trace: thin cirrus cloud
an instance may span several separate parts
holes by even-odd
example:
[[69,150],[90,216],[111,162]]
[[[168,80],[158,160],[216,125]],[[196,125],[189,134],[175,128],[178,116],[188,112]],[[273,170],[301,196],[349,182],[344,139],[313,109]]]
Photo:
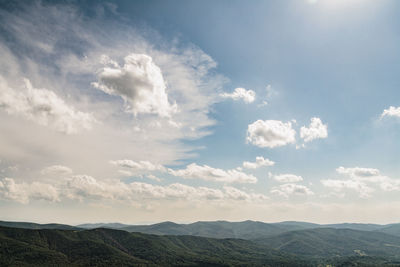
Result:
[[244,161],[243,163],[243,167],[249,169],[256,169],[264,166],[269,167],[267,166],[272,166],[276,163],[275,162],[265,158],[261,156],[257,156],[259,157],[256,157],[256,161],[254,162]]
[[68,105],[63,99],[58,96],[52,91],[45,89],[38,89],[33,87],[29,79],[24,79],[24,86],[21,90],[17,90],[10,88],[5,79],[0,75],[0,109],[4,110],[9,114],[19,116],[43,126],[48,126],[59,132],[67,134],[73,134],[83,129],[91,129],[96,120],[92,114],[78,111],[73,107]]
[[231,93],[221,93],[220,96],[224,98],[228,98],[232,99],[236,101],[238,100],[242,100],[246,103],[250,103],[254,102],[256,95],[256,93],[252,90],[247,90],[244,88],[237,88]]
[[300,132],[300,137],[305,140],[304,141],[304,142],[308,142],[312,141],[316,139],[323,139],[328,137],[328,129],[327,125],[322,123],[321,119],[316,117],[312,117],[311,120],[310,124],[307,128],[306,126],[301,127]]
[[272,148],[283,146],[297,142],[295,137],[296,131],[292,127],[292,122],[287,122],[285,123],[281,121],[275,120],[258,120],[248,126],[247,133],[247,142],[248,142],[259,147],[263,147]]
[[70,174],[73,172],[72,169],[66,166],[60,165],[53,165],[48,167],[47,167],[42,170],[41,173],[43,175],[60,175],[58,174],[65,175]]
[[160,68],[155,64],[150,56],[143,54],[136,54],[132,53],[124,58],[124,65],[121,67],[114,61],[103,55],[103,62],[106,66],[101,69],[98,74],[98,81],[91,84],[96,88],[110,95],[120,96],[124,100],[125,104],[126,110],[136,115],[142,113],[156,114],[162,117],[169,117],[177,111],[177,104],[171,105],[168,100],[168,96],[166,92],[166,85]]

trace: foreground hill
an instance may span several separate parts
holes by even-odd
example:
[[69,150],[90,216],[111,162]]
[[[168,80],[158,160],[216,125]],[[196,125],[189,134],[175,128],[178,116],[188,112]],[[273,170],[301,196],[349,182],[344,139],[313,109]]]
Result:
[[38,230],[30,229],[0,227],[0,266],[240,266],[310,266],[310,263],[286,254],[246,240],[230,239],[217,239],[189,236],[163,236],[149,235],[102,228],[91,230],[74,231],[43,229]]
[[373,231],[363,231],[348,229],[319,228],[317,229],[312,229],[288,232],[271,237],[254,240],[257,244],[267,245],[283,252],[299,255],[307,257],[320,258],[345,257],[350,256],[374,256],[394,258],[400,260],[400,237]]

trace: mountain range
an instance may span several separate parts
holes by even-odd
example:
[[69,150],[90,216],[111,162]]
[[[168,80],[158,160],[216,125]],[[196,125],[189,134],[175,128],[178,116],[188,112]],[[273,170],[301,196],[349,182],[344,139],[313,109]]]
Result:
[[233,222],[221,221],[180,224],[169,222],[147,225],[129,225],[117,223],[105,224],[85,224],[74,226],[62,224],[40,224],[21,222],[10,222],[0,221],[0,266],[103,266],[107,265],[130,266],[322,266],[326,265],[339,266],[400,266],[400,224],[381,225],[375,224],[334,224],[324,225],[301,222],[266,223],[253,221]]

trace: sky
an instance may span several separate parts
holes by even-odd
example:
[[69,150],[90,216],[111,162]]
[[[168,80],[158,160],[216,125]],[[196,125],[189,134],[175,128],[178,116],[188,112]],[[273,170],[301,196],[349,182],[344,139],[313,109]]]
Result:
[[400,2],[393,0],[275,0],[250,2],[234,0],[202,1],[164,0],[128,1],[2,1],[0,7],[0,220],[67,223],[112,222],[139,224],[167,221],[186,222],[218,220],[278,222],[290,220],[324,223],[350,222],[397,223],[400,212],[400,48]]

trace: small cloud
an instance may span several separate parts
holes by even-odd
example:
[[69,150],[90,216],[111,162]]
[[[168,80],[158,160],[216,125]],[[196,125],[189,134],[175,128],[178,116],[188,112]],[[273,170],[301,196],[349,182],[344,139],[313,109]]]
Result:
[[256,94],[253,90],[247,90],[244,88],[236,88],[233,93],[224,93],[220,94],[221,97],[226,98],[230,98],[236,101],[241,99],[246,103],[250,103],[254,102]]
[[293,195],[303,196],[307,196],[314,195],[314,193],[307,187],[303,185],[301,185],[290,183],[289,183],[274,187],[272,188],[271,193],[274,194],[288,198]]
[[295,140],[296,131],[292,127],[292,123],[290,122],[285,123],[281,121],[275,120],[268,120],[264,121],[258,120],[248,126],[247,135],[247,142],[248,142],[259,147],[265,147],[272,148],[286,145],[291,143],[295,143],[296,139]]
[[303,178],[300,176],[292,174],[287,174],[273,175],[270,173],[269,172],[269,176],[275,180],[281,183],[294,183],[298,182],[303,181]]
[[162,181],[162,179],[155,176],[151,174],[150,174],[146,176],[147,178],[155,181],[160,182]]
[[386,116],[391,117],[396,117],[400,118],[400,107],[397,107],[397,108],[393,106],[390,106],[389,109],[385,109],[381,115],[381,119],[382,118]]
[[256,157],[256,161],[254,162],[249,162],[247,161],[243,162],[243,167],[249,169],[255,169],[264,166],[272,166],[276,163],[268,159],[266,159],[261,156],[258,157]]
[[118,160],[110,161],[110,164],[120,167],[126,168],[131,170],[134,171],[160,171],[164,172],[167,171],[165,167],[159,164],[154,164],[148,161],[135,161],[127,159],[122,159],[124,160]]
[[52,166],[51,166],[44,168],[41,172],[42,175],[67,175],[72,173],[73,172],[71,168],[65,166],[59,165],[54,165]]
[[305,126],[301,127],[300,132],[300,137],[305,140],[303,141],[305,142],[309,142],[316,139],[323,139],[328,137],[328,132],[327,125],[322,123],[321,119],[316,117],[312,118],[311,117],[311,122],[309,126],[307,127]]
[[235,183],[257,183],[257,178],[252,175],[243,172],[236,169],[229,170],[225,170],[211,167],[206,165],[201,166],[196,164],[197,163],[193,163],[189,165],[184,169],[175,170],[169,169],[168,168],[168,172],[172,175],[184,178],[193,179],[200,179],[210,181],[220,182]]

